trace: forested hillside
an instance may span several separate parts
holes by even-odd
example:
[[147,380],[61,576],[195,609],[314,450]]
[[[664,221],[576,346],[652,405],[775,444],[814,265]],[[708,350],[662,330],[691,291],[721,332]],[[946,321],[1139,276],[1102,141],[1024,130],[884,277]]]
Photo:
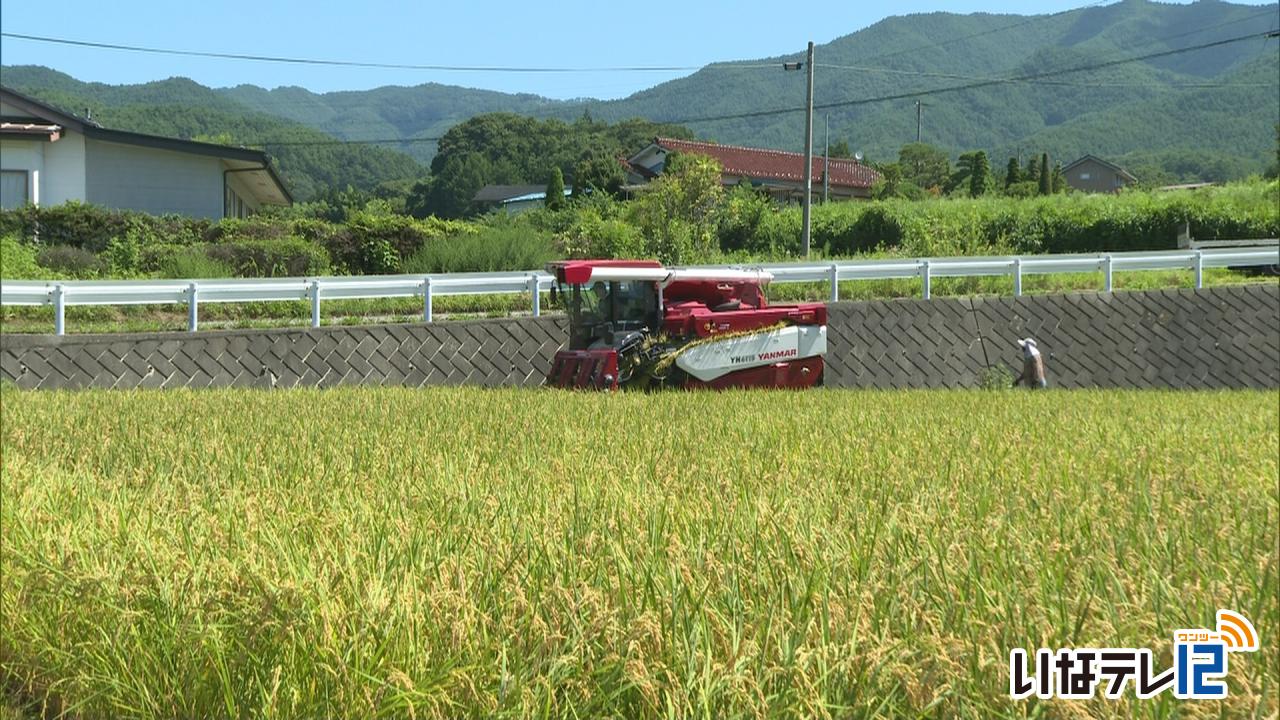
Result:
[[[922,140],[957,153],[969,149],[985,149],[997,158],[1044,151],[1067,162],[1088,152],[1122,160],[1139,159],[1186,171],[1186,159],[1203,159],[1203,167],[1189,168],[1206,179],[1219,179],[1224,165],[1232,176],[1261,171],[1271,162],[1280,110],[1277,41],[1260,38],[1085,72],[1067,73],[1063,70],[1190,47],[1263,31],[1280,26],[1280,5],[1251,6],[1214,2],[1175,5],[1129,0],[1116,4],[1042,16],[937,13],[894,17],[815,49],[815,130],[821,143],[824,117],[829,117],[832,142],[843,140],[872,160],[891,159],[903,144],[916,140],[916,97],[924,102]],[[686,124],[703,138],[799,150],[803,141],[803,111],[699,122],[695,119],[805,106],[804,75],[782,71],[781,62],[804,59],[797,55],[708,68],[617,102],[590,104],[596,118],[640,117]],[[935,90],[1030,74],[1047,74],[1042,79],[940,93]],[[884,96],[905,96],[882,102],[867,102]]]
[[517,95],[431,83],[412,87],[389,86],[367,91],[316,94],[299,87],[284,87],[267,90],[250,84],[215,90],[219,94],[260,112],[272,114],[305,124],[345,140],[363,141],[403,138],[410,142],[384,146],[399,150],[424,163],[430,162],[436,152],[437,143],[429,138],[439,138],[454,125],[476,115],[494,112],[538,113],[563,103],[532,95]]

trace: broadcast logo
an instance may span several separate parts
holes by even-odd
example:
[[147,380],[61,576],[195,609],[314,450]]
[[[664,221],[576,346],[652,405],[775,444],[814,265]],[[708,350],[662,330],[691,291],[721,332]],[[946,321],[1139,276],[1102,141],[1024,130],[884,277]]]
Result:
[[1123,697],[1130,682],[1137,699],[1149,699],[1169,690],[1178,699],[1221,699],[1228,695],[1226,679],[1230,654],[1258,651],[1259,637],[1251,622],[1241,614],[1221,608],[1217,613],[1217,629],[1182,629],[1174,632],[1173,665],[1159,673],[1153,666],[1152,651],[1148,648],[1084,648],[1038,649],[1030,663],[1026,649],[1013,649],[1010,654],[1010,696],[1015,699],[1024,699],[1033,695],[1039,698],[1088,699],[1095,695],[1099,685],[1105,681],[1104,697],[1115,700]]

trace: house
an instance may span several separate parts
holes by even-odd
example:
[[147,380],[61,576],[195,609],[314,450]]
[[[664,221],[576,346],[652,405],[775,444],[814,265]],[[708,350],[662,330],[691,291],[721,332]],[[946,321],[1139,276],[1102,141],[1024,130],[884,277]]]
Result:
[[[486,185],[478,191],[471,202],[489,208],[501,207],[508,215],[513,215],[545,205],[546,185]],[[572,187],[566,187],[564,193],[566,197],[572,195]]]
[[[722,185],[731,186],[745,182],[784,202],[804,199],[804,155],[800,153],[657,137],[652,143],[628,160],[628,187],[634,189],[660,175],[669,152],[694,153],[708,156],[719,162],[723,168]],[[829,197],[833,200],[870,199],[872,185],[881,177],[875,170],[855,159],[825,159],[818,156],[813,158],[812,177],[814,196],[821,198],[824,170],[827,175]]]
[[1068,186],[1079,191],[1090,192],[1116,192],[1125,186],[1138,182],[1135,177],[1119,166],[1091,155],[1086,155],[1066,166],[1063,170]]
[[293,200],[263,151],[108,129],[89,119],[71,115],[8,88],[0,87],[0,206],[8,210],[25,204],[54,205],[75,200],[116,209],[207,218],[242,217],[265,205],[290,205]]

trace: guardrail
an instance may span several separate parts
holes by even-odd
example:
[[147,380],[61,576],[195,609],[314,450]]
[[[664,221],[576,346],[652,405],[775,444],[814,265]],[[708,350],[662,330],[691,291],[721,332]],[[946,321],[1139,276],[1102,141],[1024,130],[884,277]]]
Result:
[[[65,334],[65,307],[77,305],[187,304],[189,331],[198,330],[200,303],[289,301],[310,301],[312,328],[320,325],[321,300],[422,297],[424,322],[432,322],[432,299],[437,296],[530,292],[532,315],[540,315],[540,292],[551,288],[554,278],[543,271],[519,272],[247,279],[107,281],[0,281],[0,306],[54,306],[55,334]],[[1024,275],[1078,272],[1103,272],[1103,290],[1111,292],[1114,271],[1187,269],[1193,272],[1195,288],[1202,288],[1204,268],[1280,265],[1280,247],[1250,247],[1242,248],[1096,254],[870,260],[750,265],[772,272],[775,283],[817,281],[830,283],[830,301],[839,300],[839,281],[922,278],[924,299],[931,298],[931,279],[942,277],[1012,276],[1014,295],[1021,295]],[[741,267],[724,265],[695,267]]]

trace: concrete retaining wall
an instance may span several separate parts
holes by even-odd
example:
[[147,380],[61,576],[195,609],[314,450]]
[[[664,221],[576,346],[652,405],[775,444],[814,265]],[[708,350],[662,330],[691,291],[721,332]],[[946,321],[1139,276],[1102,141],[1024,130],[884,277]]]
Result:
[[[1033,336],[1046,356],[1050,382],[1054,387],[1280,388],[1280,285],[1271,284],[1209,289],[992,298],[842,302],[830,306],[826,384],[834,387],[978,387],[995,366],[1020,370],[1019,337]],[[246,330],[175,333],[50,336],[0,335],[0,376],[23,388],[274,387],[354,385],[539,385],[567,331],[561,317],[306,329]]]

